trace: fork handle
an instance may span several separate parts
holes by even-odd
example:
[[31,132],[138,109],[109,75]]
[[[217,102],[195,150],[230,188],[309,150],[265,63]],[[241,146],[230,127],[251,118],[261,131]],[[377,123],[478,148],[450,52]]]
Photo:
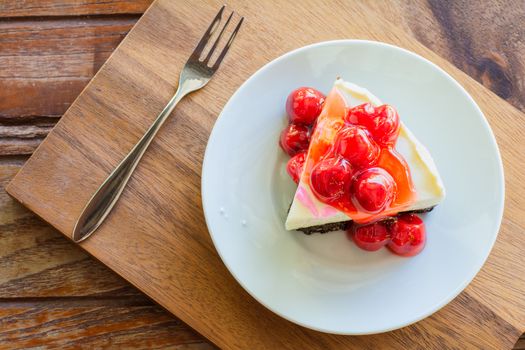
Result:
[[179,85],[177,91],[152,124],[141,138],[126,156],[110,174],[87,203],[75,225],[72,236],[73,241],[78,242],[82,241],[89,237],[102,223],[108,215],[118,200],[131,176],[148,147],[163,124],[181,99],[189,92],[184,83]]

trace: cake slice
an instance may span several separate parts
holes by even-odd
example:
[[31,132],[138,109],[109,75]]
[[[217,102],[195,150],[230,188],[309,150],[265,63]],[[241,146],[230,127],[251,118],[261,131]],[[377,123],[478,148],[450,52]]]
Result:
[[392,155],[385,148],[379,157],[380,166],[386,169],[394,178],[397,191],[396,197],[388,207],[378,212],[370,213],[360,207],[356,208],[351,200],[331,202],[323,199],[312,190],[312,172],[334,147],[334,143],[344,121],[346,111],[350,108],[368,103],[376,107],[381,105],[381,101],[367,90],[354,84],[337,79],[330,94],[326,98],[322,111],[317,120],[317,125],[312,135],[303,170],[299,178],[298,186],[285,223],[286,230],[299,230],[305,233],[324,232],[346,229],[352,220],[360,223],[381,220],[402,212],[428,212],[445,198],[445,191],[442,181],[432,158],[427,150],[401,121],[398,135],[394,141]]

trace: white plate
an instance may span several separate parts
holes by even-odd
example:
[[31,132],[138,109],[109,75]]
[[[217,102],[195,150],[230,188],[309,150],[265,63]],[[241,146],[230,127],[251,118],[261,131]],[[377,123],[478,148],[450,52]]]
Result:
[[[448,303],[466,287],[483,265],[495,241],[502,217],[504,198],[504,184],[501,160],[493,134],[481,111],[464,89],[444,71],[424,58],[400,48],[378,42],[345,40],[319,43],[293,51],[267,64],[246,81],[230,99],[216,123],[207,146],[202,173],[202,196],[207,225],[216,248],[225,264],[236,279],[255,299],[277,314],[295,323],[320,331],[343,334],[366,334],[388,331],[408,325],[430,315]],[[296,187],[284,172],[287,158],[278,146],[278,136],[286,122],[284,107],[288,92],[300,86],[311,86],[327,93],[338,76],[367,88],[384,102],[394,105],[405,123],[431,152],[441,173],[447,192],[447,199],[425,218],[428,235],[427,246],[421,254],[412,258],[401,258],[383,250],[373,253],[360,250],[340,232],[310,236],[284,230],[284,221]]]

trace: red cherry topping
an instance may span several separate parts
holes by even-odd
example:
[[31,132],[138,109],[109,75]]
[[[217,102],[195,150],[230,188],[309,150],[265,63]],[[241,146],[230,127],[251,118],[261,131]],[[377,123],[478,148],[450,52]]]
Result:
[[367,169],[358,174],[354,181],[353,188],[352,187],[353,193],[354,204],[359,207],[368,212],[373,213],[379,212],[387,208],[392,202],[395,196],[396,185],[394,180],[388,172],[381,168],[376,167]]
[[381,222],[377,222],[372,224],[364,225],[354,225],[353,227],[349,232],[354,241],[356,245],[362,249],[369,251],[375,251],[381,248],[387,244],[390,240],[390,234],[387,227],[385,223]]
[[292,179],[295,183],[299,183],[300,176],[304,167],[305,159],[306,161],[306,152],[302,152],[297,154],[288,160],[286,169],[288,173]]
[[354,168],[359,168],[368,167],[374,164],[378,157],[380,152],[379,148],[369,136],[368,132],[364,128],[353,125],[348,125],[339,131],[335,144],[335,151],[349,161]]
[[[390,105],[373,106],[370,102],[348,109],[345,99],[336,92],[329,94],[329,103],[325,105],[325,96],[314,88],[302,87],[291,92],[286,101],[286,108],[290,123],[281,133],[280,144],[284,151],[292,157],[287,164],[287,172],[295,182],[299,183],[303,170],[308,175],[310,188],[317,199],[343,212],[361,224],[355,224],[346,234],[362,249],[372,251],[377,250],[386,245],[394,253],[405,256],[415,255],[423,249],[425,242],[425,229],[421,220],[415,215],[402,214],[386,222],[381,220],[412,203],[416,197],[408,165],[401,155],[397,153],[394,147],[399,136],[400,120],[396,110]],[[318,124],[323,130],[316,130]],[[324,107],[324,114],[319,118]],[[313,144],[309,145],[311,136]]]
[[421,252],[425,245],[426,241],[426,230],[423,221],[417,216],[413,214],[400,214],[396,222],[391,225],[390,229],[392,237],[387,246],[391,251],[398,255],[408,257],[416,255]]
[[348,193],[351,182],[352,173],[350,164],[342,158],[327,158],[318,163],[312,170],[310,178],[310,184],[314,193],[320,200],[329,202],[334,201],[341,197],[346,193]]
[[347,113],[345,119],[348,123],[364,126],[369,131],[376,142],[383,146],[394,146],[398,136],[400,127],[400,121],[399,116],[394,108],[389,105],[382,105],[378,107],[374,107],[370,103],[366,103],[347,110]]
[[286,110],[292,123],[304,124],[309,126],[313,124],[321,112],[325,100],[325,96],[322,93],[315,89],[307,87],[301,87],[291,92],[286,101]]
[[288,154],[292,156],[300,152],[306,151],[308,148],[310,140],[310,133],[309,128],[303,125],[290,124],[282,131],[280,139],[280,144],[283,150]]

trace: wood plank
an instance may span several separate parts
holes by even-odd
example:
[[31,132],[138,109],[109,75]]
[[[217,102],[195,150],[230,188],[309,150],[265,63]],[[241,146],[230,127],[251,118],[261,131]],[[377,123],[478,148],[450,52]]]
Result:
[[[61,18],[27,19],[7,20],[0,20],[1,35],[0,40],[0,57],[16,56],[20,58],[26,56],[47,56],[59,54],[69,55],[73,54],[111,52],[118,43],[123,38],[139,17],[135,15],[127,15],[113,17]],[[2,67],[3,72],[9,73],[11,67]],[[40,76],[47,77],[46,72],[42,71]]]
[[73,19],[54,19],[41,21],[23,20],[0,22],[0,121],[37,116],[49,116],[55,118],[63,114],[70,104],[98,70],[136,21],[138,16],[124,16],[115,18]]
[[460,1],[454,2],[407,0],[388,2],[369,2],[367,5],[382,13],[383,18],[401,27],[408,33],[429,48],[455,65],[483,85],[519,109],[525,112],[525,86],[521,78],[525,73],[524,59],[525,55],[525,26],[519,25],[525,17],[525,2],[518,0],[496,0],[481,5],[476,2]]
[[[0,297],[8,297],[9,302],[0,302],[0,310],[7,315],[17,314],[17,310],[8,306],[13,304],[12,297],[42,297],[96,295],[116,295],[120,299],[110,299],[98,306],[110,311],[106,318],[113,320],[125,311],[134,322],[111,324],[112,331],[99,326],[96,331],[78,332],[83,344],[103,345],[117,338],[116,346],[156,346],[173,348],[204,349],[209,347],[199,336],[171,316],[162,315],[167,321],[159,326],[155,320],[162,311],[125,282],[98,262],[94,261],[71,243],[60,238],[56,232],[10,198],[2,191],[0,198],[0,212],[10,218],[1,217],[0,239],[2,243],[0,258],[4,263],[0,265]],[[17,101],[24,110],[14,112],[15,121],[4,117],[0,141],[0,154],[16,154],[31,153],[57,119],[55,115],[61,114],[98,69],[134,22],[136,17],[114,20],[88,20],[79,25],[79,21],[18,22],[10,24],[9,28],[0,32],[3,36],[0,67],[3,91],[12,93],[0,101],[13,103],[13,97],[24,96],[25,100]],[[34,327],[22,327],[26,320],[18,317],[13,324],[17,329],[16,333],[0,333],[0,340],[17,341],[17,346],[64,345],[77,336],[71,332],[53,332],[54,337],[39,337],[37,331],[48,314],[49,297],[39,301],[44,307],[27,309],[28,313],[36,316]],[[129,295],[141,298],[147,305],[138,316],[136,311],[116,309],[113,305]],[[4,167],[0,172],[2,188],[20,167],[20,163]],[[68,306],[62,312],[70,314],[72,306],[60,299],[60,304]],[[106,319],[100,320],[90,319],[94,326],[107,323]],[[185,334],[192,334],[194,340],[189,342]],[[81,324],[84,312],[82,308],[78,320]],[[59,322],[55,327],[59,330],[64,326]],[[87,26],[90,34],[83,36]],[[136,327],[135,323],[143,323],[142,327]]]
[[26,138],[21,139],[15,138],[8,138],[2,137],[0,140],[0,155],[28,155],[33,153],[34,151],[42,141],[43,139],[42,137]]
[[515,345],[513,349],[514,350],[525,350],[525,332],[519,339]]
[[118,14],[140,14],[144,12],[150,4],[152,0],[106,0],[102,1],[88,0],[5,0],[0,3],[0,17],[24,17],[47,16],[62,16],[85,15]]
[[[108,346],[192,349],[207,349],[211,347],[203,338],[177,319],[167,313],[117,275],[88,255],[10,197],[2,190],[0,196],[0,343],[16,342],[17,347],[57,346],[62,347],[81,343],[89,347]],[[20,168],[25,159],[5,160],[0,162],[0,187],[3,188]]]
[[[5,155],[17,155],[32,154],[33,152],[40,143],[51,130],[54,125],[54,123],[46,119],[43,123],[38,123],[38,121],[32,121],[30,124],[26,123],[22,125],[3,125],[0,121],[0,156]],[[48,119],[53,120],[53,118],[45,118]]]
[[122,16],[114,18],[66,19],[53,19],[41,21],[23,20],[0,22],[0,155],[31,154],[51,129],[58,119],[102,65],[138,18],[137,16]]
[[[125,295],[141,295],[121,278],[101,264],[96,262],[78,247],[62,237],[59,233],[2,191],[0,197],[0,298],[19,297],[58,297],[62,296]],[[22,160],[12,162],[4,161],[0,162],[0,187],[3,189],[23,164]]]
[[8,304],[0,302],[0,343],[2,348],[7,344],[14,345],[18,348],[116,348],[130,348],[204,350],[213,348],[210,344],[204,341],[202,337],[157,306],[149,305],[109,305],[78,301],[73,302],[62,299],[56,303],[40,300],[18,301]]
[[[339,4],[341,16],[333,16],[333,5],[307,1],[304,8],[285,3],[258,2],[248,3],[234,1],[232,6],[249,18],[227,62],[235,62],[235,75],[226,64],[207,87],[181,103],[174,118],[166,125],[139,167],[117,208],[95,236],[83,244],[84,248],[219,345],[231,348],[249,348],[255,344],[272,348],[382,348],[403,349],[422,344],[427,348],[511,348],[525,326],[525,302],[520,295],[524,265],[519,262],[523,255],[513,248],[525,226],[525,217],[519,203],[523,196],[521,162],[523,138],[522,114],[424,47],[394,25],[384,21],[372,4],[355,2]],[[507,207],[500,237],[488,263],[479,278],[447,307],[425,320],[395,332],[365,337],[334,336],[308,330],[284,321],[254,301],[233,279],[214,250],[203,220],[199,194],[201,162],[206,139],[216,117],[225,102],[239,84],[265,62],[293,48],[332,37],[353,37],[378,39],[404,46],[438,63],[459,80],[482,106],[500,142],[508,181]],[[161,0],[149,11],[104,68],[76,102],[9,188],[10,192],[67,235],[87,199],[112,167],[140,136],[171,94],[177,81],[177,72],[199,37],[218,5]],[[308,23],[299,34],[281,28],[289,22]],[[93,125],[99,130],[97,141],[93,139]],[[116,139],[111,135],[117,129],[122,137]]]
[[522,78],[525,73],[525,28],[522,24],[525,17],[525,2],[518,0],[497,0],[486,3],[463,1],[453,2],[404,0],[390,3],[390,11],[384,11],[385,15],[403,24],[405,29],[426,46],[447,59],[482,84],[521,110],[525,112],[525,85]]

